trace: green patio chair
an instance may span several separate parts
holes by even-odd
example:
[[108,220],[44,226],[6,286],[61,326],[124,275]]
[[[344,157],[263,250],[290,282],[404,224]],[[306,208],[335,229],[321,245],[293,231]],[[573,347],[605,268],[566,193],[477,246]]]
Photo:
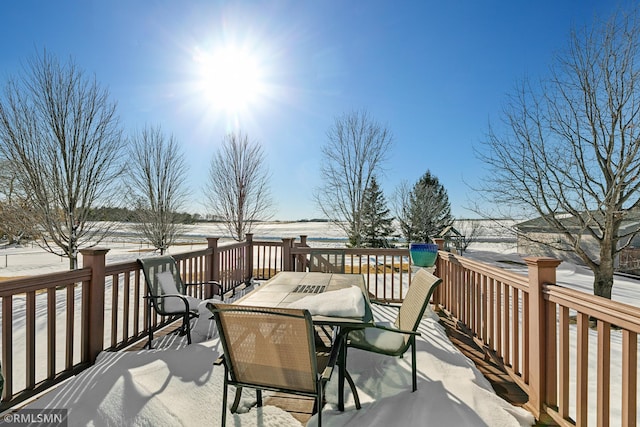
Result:
[[415,338],[420,335],[417,329],[433,293],[442,280],[424,269],[420,269],[413,278],[413,279],[401,306],[380,303],[372,300],[372,303],[381,304],[399,309],[395,323],[387,325],[378,323],[372,327],[351,331],[348,335],[347,346],[390,356],[403,356],[410,346],[412,353],[412,391],[417,391],[417,375]]
[[243,386],[256,389],[258,406],[262,406],[262,390],[277,391],[316,398],[313,411],[318,413],[318,426],[321,426],[325,384],[330,378],[335,365],[342,341],[335,342],[331,349],[316,349],[311,316],[308,310],[245,306],[237,305],[208,303],[207,306],[214,314],[224,353],[222,358],[215,363],[223,363],[225,367],[223,398],[222,426],[225,426],[226,416],[227,389],[230,384],[236,387],[236,396],[230,412],[236,412]]
[[[198,304],[203,301],[187,294],[187,287],[204,283],[184,283],[180,275],[175,259],[171,256],[159,256],[139,259],[137,260],[141,267],[144,275],[148,293],[145,297],[148,305],[147,316],[149,328],[147,347],[151,349],[153,338],[153,328],[151,324],[151,314],[152,308],[159,314],[165,316],[181,316],[183,321],[181,328],[177,331],[181,335],[187,335],[188,344],[191,344],[191,320],[198,317]],[[218,282],[211,281],[204,284],[212,286],[214,295],[221,295],[221,288]]]
[[310,252],[310,256],[309,271],[312,272],[335,273],[345,274],[345,252],[342,250],[322,250],[312,249]]

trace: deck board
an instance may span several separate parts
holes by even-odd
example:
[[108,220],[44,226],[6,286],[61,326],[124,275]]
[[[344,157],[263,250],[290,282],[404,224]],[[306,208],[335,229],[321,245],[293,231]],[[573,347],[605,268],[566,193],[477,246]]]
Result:
[[305,425],[313,413],[314,399],[312,398],[283,393],[274,393],[274,394],[265,398],[264,405],[270,405],[275,406],[289,413],[302,424]]

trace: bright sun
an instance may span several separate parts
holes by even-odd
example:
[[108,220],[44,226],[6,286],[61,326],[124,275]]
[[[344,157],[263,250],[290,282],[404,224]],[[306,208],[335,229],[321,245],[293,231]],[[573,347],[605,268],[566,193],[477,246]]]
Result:
[[200,72],[201,88],[206,101],[217,109],[234,114],[238,114],[253,108],[264,95],[265,87],[261,67],[255,55],[240,48],[232,47],[226,47],[207,55],[202,55],[197,59],[201,68]]

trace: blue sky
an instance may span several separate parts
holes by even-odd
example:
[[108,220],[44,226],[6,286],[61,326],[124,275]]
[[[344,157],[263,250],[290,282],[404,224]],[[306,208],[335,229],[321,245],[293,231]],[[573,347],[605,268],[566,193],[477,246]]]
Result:
[[[22,63],[44,48],[62,59],[71,58],[110,91],[127,134],[147,125],[159,126],[182,144],[190,169],[189,184],[192,189],[192,211],[205,212],[203,189],[212,155],[228,133],[239,129],[263,145],[272,175],[271,187],[277,211],[274,219],[289,220],[322,217],[310,196],[319,183],[320,149],[337,115],[363,109],[394,134],[394,147],[388,157],[385,174],[378,179],[388,199],[401,180],[413,183],[429,169],[447,189],[455,217],[462,218],[474,216],[465,208],[474,197],[467,183],[476,183],[485,172],[472,151],[483,139],[490,123],[498,123],[505,97],[519,79],[543,77],[557,52],[565,47],[570,29],[591,24],[595,16],[607,17],[617,8],[614,2],[592,0],[383,1],[372,0],[274,1],[72,1],[21,0],[0,2],[0,84],[21,71]],[[219,87],[207,79],[222,51],[254,73],[230,72],[234,81]]]

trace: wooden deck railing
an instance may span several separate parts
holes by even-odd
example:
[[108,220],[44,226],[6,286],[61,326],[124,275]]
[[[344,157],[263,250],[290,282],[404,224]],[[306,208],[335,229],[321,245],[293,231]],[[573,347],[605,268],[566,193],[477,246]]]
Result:
[[[637,411],[638,334],[640,330],[640,309],[557,286],[555,272],[559,261],[546,258],[527,258],[528,276],[514,273],[441,251],[435,273],[444,279],[434,296],[434,302],[467,327],[469,332],[529,395],[528,407],[537,418],[545,418],[562,425],[584,425],[596,407],[598,425],[607,425],[611,411],[620,412],[623,426],[636,426]],[[91,365],[100,351],[121,349],[145,337],[149,327],[156,328],[175,320],[149,313],[143,297],[147,293],[138,262],[106,264],[107,249],[83,250],[83,269],[4,281],[0,289],[2,302],[0,352],[5,383],[1,408],[10,407]],[[284,239],[280,242],[256,242],[249,234],[244,242],[218,245],[218,238],[209,238],[207,249],[174,255],[185,282],[219,281],[228,296],[252,279],[265,280],[282,271],[305,271],[311,249],[302,235],[300,240]],[[345,272],[364,275],[370,292],[375,298],[401,302],[411,274],[408,249],[323,248],[346,253]],[[620,335],[621,345],[615,351],[622,359],[622,372],[618,374],[611,370],[611,337]],[[621,403],[611,401],[611,385],[616,375],[621,378]],[[208,298],[207,288],[196,288],[193,296]],[[596,397],[590,396],[588,381],[595,377]],[[588,365],[595,358],[597,369],[593,373]]]
[[[345,252],[345,274],[363,274],[370,293],[377,299],[389,302],[399,302],[403,300],[405,290],[402,283],[410,283],[411,277],[410,271],[409,250],[405,248],[390,249],[374,248],[323,248],[323,252]],[[248,240],[252,241],[254,266],[253,277],[257,280],[265,280],[270,278],[280,271],[307,271],[310,253],[312,249],[307,243],[307,236],[302,235],[298,242],[293,238],[285,238],[280,242],[254,242],[250,235]]]
[[[0,285],[1,313],[1,340],[2,372],[5,380],[0,410],[10,407],[81,371],[92,364],[102,350],[119,350],[146,337],[149,327],[158,328],[169,324],[176,319],[169,316],[159,316],[154,312],[148,313],[149,309],[143,296],[147,294],[143,276],[138,263],[134,261],[106,265],[107,248],[83,250],[83,269],[7,280]],[[175,255],[178,267],[185,282],[194,283],[219,280],[225,292],[232,292],[250,278],[247,268],[250,241],[218,247],[216,238],[209,240],[208,249]],[[209,298],[210,287],[189,287],[194,297]]]
[[[466,326],[468,332],[481,347],[502,366],[530,397],[526,406],[538,419],[564,426],[612,425],[611,414],[616,412],[622,426],[635,426],[637,422],[638,336],[640,332],[640,308],[613,301],[556,285],[556,269],[560,261],[548,258],[524,258],[528,268],[528,276],[512,273],[445,252],[440,252],[436,274],[443,278],[443,283],[434,296],[434,301],[453,317]],[[622,372],[612,371],[612,334],[620,336],[621,345],[616,348],[615,357],[621,357]],[[621,401],[611,399],[611,387],[620,387]]]

